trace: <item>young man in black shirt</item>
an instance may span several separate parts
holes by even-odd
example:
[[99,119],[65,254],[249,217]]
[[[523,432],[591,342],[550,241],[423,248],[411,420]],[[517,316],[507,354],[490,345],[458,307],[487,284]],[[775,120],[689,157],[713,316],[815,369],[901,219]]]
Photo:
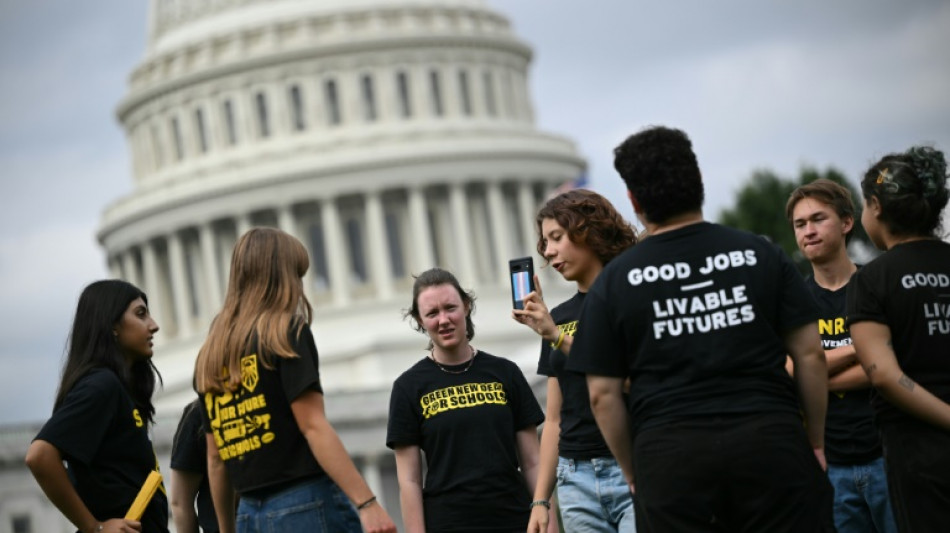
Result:
[[[827,400],[827,371],[816,324],[817,309],[798,272],[783,252],[761,237],[703,221],[703,184],[691,144],[684,132],[656,126],[633,135],[615,150],[615,166],[626,183],[634,209],[650,236],[609,263],[590,290],[583,308],[568,368],[587,374],[593,413],[635,496],[638,531],[737,531],[818,532],[831,504],[831,490],[824,472],[824,418]],[[785,353],[794,359],[799,392],[784,369]],[[629,403],[623,404],[623,380],[630,376]],[[807,426],[807,438],[800,412],[799,397]]]
[[834,522],[838,533],[897,532],[890,504],[881,445],[870,402],[870,383],[865,372],[857,362],[849,331],[845,325],[846,287],[857,267],[848,256],[846,244],[854,227],[854,207],[849,189],[826,179],[820,179],[795,189],[787,202],[786,215],[792,226],[799,249],[812,266],[814,274],[806,279],[806,284],[820,307],[819,330],[828,365],[829,390],[825,437],[825,448],[828,465],[828,476],[834,489]]

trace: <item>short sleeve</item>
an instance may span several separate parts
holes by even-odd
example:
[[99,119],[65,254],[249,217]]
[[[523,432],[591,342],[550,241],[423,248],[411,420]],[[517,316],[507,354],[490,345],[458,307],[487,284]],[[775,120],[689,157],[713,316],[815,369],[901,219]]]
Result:
[[887,321],[883,307],[882,300],[870,281],[870,274],[874,272],[866,267],[854,273],[847,286],[846,293],[846,320],[848,327],[857,322],[868,321],[887,323]]
[[519,430],[540,425],[544,420],[544,415],[532,390],[521,370],[513,362],[507,361],[511,368],[511,382],[513,395],[511,404],[515,429]]
[[777,249],[778,258],[780,263],[781,273],[783,281],[780,285],[781,289],[781,303],[778,319],[782,330],[788,331],[818,319],[818,306],[813,294],[808,288],[803,278],[784,251]]
[[567,359],[566,368],[571,371],[587,374],[617,377],[626,377],[628,373],[624,353],[624,339],[622,333],[616,330],[605,296],[606,290],[606,277],[602,273],[591,288],[582,308],[576,333],[571,349],[571,356]]
[[312,390],[321,393],[323,392],[320,380],[318,354],[312,333],[308,325],[303,325],[299,335],[295,335],[295,331],[291,332],[292,347],[298,358],[280,358],[280,375],[287,402],[291,403],[305,391]]
[[202,426],[201,409],[197,402],[191,402],[185,408],[173,439],[170,465],[172,469],[202,474],[206,472],[207,457],[206,438]]
[[101,446],[102,441],[110,427],[123,391],[117,376],[107,370],[96,370],[81,378],[67,394],[62,403],[42,428],[36,438],[50,443],[65,456],[85,464],[90,464]]
[[404,383],[406,376],[404,375],[394,383],[390,400],[387,428],[386,446],[392,449],[405,445],[421,445],[421,408],[417,414],[413,402]]

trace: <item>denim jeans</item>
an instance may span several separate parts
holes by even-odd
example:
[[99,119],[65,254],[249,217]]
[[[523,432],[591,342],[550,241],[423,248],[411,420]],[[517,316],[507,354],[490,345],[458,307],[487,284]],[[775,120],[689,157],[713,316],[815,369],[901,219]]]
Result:
[[636,530],[632,497],[619,465],[614,458],[594,458],[590,460],[576,460],[559,457],[557,469],[557,496],[564,532],[575,532],[632,533]]
[[897,529],[889,499],[886,474],[883,457],[867,463],[856,465],[839,465],[829,464],[827,472],[834,489],[834,520],[838,533],[896,533]]
[[238,507],[236,521],[236,533],[324,532],[329,533],[361,533],[362,529],[358,514],[350,501],[338,487],[327,476],[309,479],[264,497],[241,497]]

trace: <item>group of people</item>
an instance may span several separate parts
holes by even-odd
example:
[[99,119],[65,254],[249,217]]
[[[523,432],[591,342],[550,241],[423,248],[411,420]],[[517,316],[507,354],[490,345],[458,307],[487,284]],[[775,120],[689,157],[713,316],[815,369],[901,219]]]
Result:
[[[403,523],[409,532],[707,532],[940,531],[950,517],[950,245],[938,239],[940,215],[948,200],[946,160],[938,150],[919,147],[885,157],[869,169],[861,183],[864,229],[883,254],[861,268],[849,260],[845,245],[856,221],[848,189],[824,179],[804,186],[791,195],[786,212],[800,250],[814,270],[804,279],[787,256],[765,238],[703,220],[703,181],[689,138],[680,130],[652,126],[629,137],[615,149],[615,165],[645,233],[639,235],[605,198],[588,190],[572,190],[548,200],[536,216],[539,255],[578,290],[569,300],[549,308],[539,282],[511,317],[541,337],[537,372],[548,380],[545,411],[515,363],[475,347],[475,297],[448,271],[434,267],[416,276],[406,317],[428,338],[427,354],[394,381],[385,444],[394,450]],[[198,399],[186,408],[174,441],[170,490],[161,485],[140,520],[123,518],[142,484],[157,463],[147,432],[155,414],[151,396],[160,377],[150,357],[157,328],[143,292],[122,280],[99,281],[88,286],[80,297],[54,411],[28,450],[27,463],[45,494],[81,532],[167,531],[169,499],[178,531],[264,531],[393,532],[396,527],[357,470],[325,415],[316,344],[311,332],[312,310],[302,288],[310,258],[301,242],[275,228],[253,228],[235,243],[226,298],[196,359],[194,381]]]

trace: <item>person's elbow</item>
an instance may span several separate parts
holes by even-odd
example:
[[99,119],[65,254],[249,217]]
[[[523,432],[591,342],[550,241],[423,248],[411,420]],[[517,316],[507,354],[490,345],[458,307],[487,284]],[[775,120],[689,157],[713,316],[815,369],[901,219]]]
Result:
[[33,474],[35,476],[47,465],[52,461],[61,461],[57,449],[47,442],[40,440],[35,440],[30,445],[24,460],[26,465]]
[[598,376],[588,376],[589,399],[592,411],[596,414],[605,410],[611,404],[622,397],[622,381],[618,379]]

